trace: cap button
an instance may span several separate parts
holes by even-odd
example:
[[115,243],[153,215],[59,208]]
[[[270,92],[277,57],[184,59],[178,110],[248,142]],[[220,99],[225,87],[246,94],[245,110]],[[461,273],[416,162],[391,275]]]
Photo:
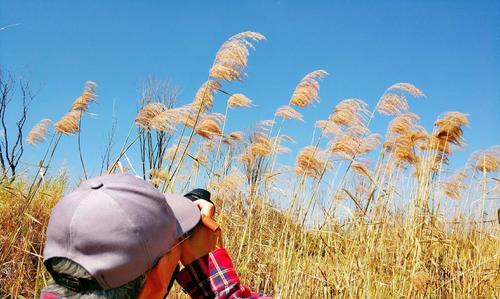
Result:
[[95,181],[90,183],[90,188],[95,190],[100,188],[103,187],[103,183],[98,181]]

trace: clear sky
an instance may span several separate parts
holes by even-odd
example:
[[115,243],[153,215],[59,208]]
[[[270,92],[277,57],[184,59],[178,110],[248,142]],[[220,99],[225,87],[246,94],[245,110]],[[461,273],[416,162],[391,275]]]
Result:
[[[486,148],[500,143],[500,1],[204,1],[100,1],[12,1],[0,0],[0,27],[13,25],[0,31],[0,64],[31,81],[37,95],[27,127],[46,117],[56,120],[65,114],[73,100],[80,94],[85,81],[92,80],[98,83],[98,101],[90,110],[98,115],[95,119],[86,118],[83,125],[84,154],[91,169],[98,169],[97,163],[103,151],[105,137],[109,128],[114,100],[118,119],[117,144],[122,141],[137,110],[138,91],[143,80],[152,75],[159,79],[167,79],[181,88],[180,105],[191,101],[196,90],[205,79],[217,49],[230,35],[247,30],[258,31],[266,36],[267,40],[257,44],[249,59],[248,76],[243,83],[225,84],[225,90],[245,93],[258,107],[233,111],[229,114],[228,130],[245,130],[258,120],[271,118],[276,108],[287,103],[296,84],[307,73],[321,67],[331,74],[321,82],[321,103],[303,110],[305,124],[288,121],[284,132],[294,136],[299,143],[292,148],[297,149],[309,144],[315,120],[327,117],[336,103],[345,98],[361,98],[373,107],[385,88],[396,82],[412,82],[428,95],[425,99],[410,99],[411,110],[422,116],[422,122],[429,131],[440,112],[459,111],[470,114],[470,127],[464,131],[468,146],[452,158],[452,167],[460,167],[474,150]],[[75,153],[76,143],[74,138],[65,138],[58,152],[58,163],[65,163],[76,175],[80,169]],[[372,129],[383,134],[389,118],[378,115]],[[28,148],[26,160],[35,161],[41,158],[41,151]],[[223,112],[226,98],[219,96],[214,111]],[[281,158],[283,162],[291,163],[295,158],[296,151]]]

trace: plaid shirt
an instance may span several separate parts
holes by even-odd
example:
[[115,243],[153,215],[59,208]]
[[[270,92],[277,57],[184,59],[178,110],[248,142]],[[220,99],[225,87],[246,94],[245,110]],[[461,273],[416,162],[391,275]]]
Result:
[[[227,252],[224,248],[220,248],[197,260],[187,266],[177,274],[176,280],[191,297],[197,299],[205,298],[224,299],[245,299],[271,298],[273,297],[253,292],[247,287],[240,284],[239,278],[235,270],[231,260]],[[52,293],[42,291],[41,299],[61,299],[62,297]]]
[[197,260],[187,266],[177,275],[176,280],[191,297],[196,299],[203,298],[232,299],[249,298],[249,299],[266,298],[273,298],[269,296],[252,292],[249,288],[241,285],[237,274],[234,268],[231,260],[227,252],[224,248],[220,248]]

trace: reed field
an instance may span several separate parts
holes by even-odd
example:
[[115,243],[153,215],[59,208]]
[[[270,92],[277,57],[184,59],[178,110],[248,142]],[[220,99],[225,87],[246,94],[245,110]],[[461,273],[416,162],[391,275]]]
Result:
[[[320,86],[328,73],[324,69],[312,70],[291,88],[289,100],[276,104],[275,114],[253,125],[253,130],[227,131],[234,109],[248,109],[247,113],[256,113],[252,100],[243,94],[229,92],[226,86],[233,81],[244,81],[249,56],[265,38],[261,33],[247,31],[231,36],[219,49],[205,81],[188,104],[178,105],[176,90],[161,81],[147,80],[140,95],[140,108],[127,129],[113,126],[100,167],[102,173],[130,173],[151,181],[160,191],[181,193],[202,186],[211,192],[217,208],[216,219],[223,229],[224,241],[244,284],[259,292],[272,294],[277,298],[500,298],[500,254],[498,201],[499,195],[500,145],[475,151],[461,168],[453,169],[448,165],[455,151],[465,146],[464,126],[470,126],[466,112],[448,111],[438,116],[432,129],[420,125],[420,117],[410,109],[426,96],[422,90],[410,83],[396,83],[386,88],[374,107],[355,97],[333,103],[330,115],[325,119],[307,121],[316,123],[309,145],[295,145],[294,137],[283,133],[289,123],[304,121],[302,112],[320,101]],[[90,172],[82,148],[85,144],[80,129],[82,122],[92,122],[88,114],[96,112],[99,91],[96,82],[84,82],[83,90],[69,106],[68,112],[58,120],[43,119],[26,135],[25,142],[39,149],[40,163],[13,176],[3,173],[0,183],[0,298],[37,298],[49,278],[43,267],[42,258],[44,235],[51,209],[73,185],[69,183],[73,173],[51,167],[62,138],[76,138],[83,178],[100,174]],[[372,132],[372,125],[383,118],[392,119],[384,132]],[[296,157],[294,165],[283,165],[278,158],[286,152]],[[114,130],[129,131],[125,140],[113,140]],[[168,298],[187,298],[179,288],[175,288]],[[213,111],[214,101],[227,103],[224,111]]]

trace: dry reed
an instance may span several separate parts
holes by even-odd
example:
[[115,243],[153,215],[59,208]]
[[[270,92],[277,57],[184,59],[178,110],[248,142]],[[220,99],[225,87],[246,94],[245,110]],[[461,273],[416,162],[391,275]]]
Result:
[[[500,147],[496,146],[474,153],[465,168],[445,179],[443,173],[450,171],[446,162],[456,148],[465,146],[463,127],[468,125],[467,115],[457,112],[448,112],[438,119],[431,134],[419,124],[419,116],[410,112],[407,97],[424,97],[423,92],[410,83],[396,83],[385,91],[372,113],[366,103],[358,99],[346,99],[337,104],[328,118],[314,123],[321,133],[315,145],[308,146],[299,151],[294,165],[274,168],[277,154],[289,151],[281,142],[294,142],[292,137],[282,133],[284,119],[305,120],[293,107],[305,107],[319,101],[319,80],[327,74],[322,69],[308,74],[297,85],[288,104],[279,108],[274,116],[283,118],[276,134],[272,135],[276,120],[260,120],[255,131],[245,135],[238,131],[224,133],[225,115],[210,113],[216,92],[230,94],[220,89],[222,81],[242,80],[252,42],[265,39],[261,34],[248,31],[233,36],[223,44],[217,53],[207,81],[200,87],[191,104],[176,108],[153,101],[153,97],[144,97],[143,106],[134,120],[142,133],[150,136],[150,161],[160,162],[144,168],[142,175],[161,189],[180,193],[191,187],[208,186],[217,207],[217,219],[224,231],[224,242],[244,283],[256,291],[273,294],[280,298],[498,298],[499,229],[484,203],[500,191],[496,175],[500,168]],[[37,297],[48,278],[41,259],[45,231],[51,209],[67,188],[73,187],[64,173],[48,176],[44,172],[35,193],[23,177],[16,182],[0,181],[0,266],[0,297]],[[70,135],[80,132],[81,117],[95,99],[95,83],[87,82],[83,93],[73,104],[70,112],[54,124],[56,133]],[[442,206],[449,197],[459,202],[465,198],[480,198],[479,217],[458,214],[448,216]],[[375,111],[393,116],[381,148],[381,136],[369,130]],[[49,121],[41,121],[27,137],[32,145],[44,140]],[[248,107],[252,102],[240,93],[228,98],[227,108]],[[128,172],[121,157],[134,143],[127,140],[110,172]],[[175,131],[177,123],[193,129],[190,137]],[[185,299],[178,288],[174,288],[172,296]],[[374,165],[368,163],[370,154],[379,157]],[[219,150],[224,160],[217,164]],[[161,166],[164,160],[170,160],[170,166]],[[125,156],[132,171],[133,163]]]
[[79,126],[80,119],[82,115],[82,111],[80,110],[71,110],[71,111],[67,113],[67,114],[54,124],[55,130],[58,133],[68,135],[72,135],[78,133],[80,129],[80,124]]
[[52,121],[49,119],[43,119],[34,126],[28,134],[26,140],[27,143],[31,145],[36,145],[43,142],[46,138],[49,129],[48,127],[49,125]]

